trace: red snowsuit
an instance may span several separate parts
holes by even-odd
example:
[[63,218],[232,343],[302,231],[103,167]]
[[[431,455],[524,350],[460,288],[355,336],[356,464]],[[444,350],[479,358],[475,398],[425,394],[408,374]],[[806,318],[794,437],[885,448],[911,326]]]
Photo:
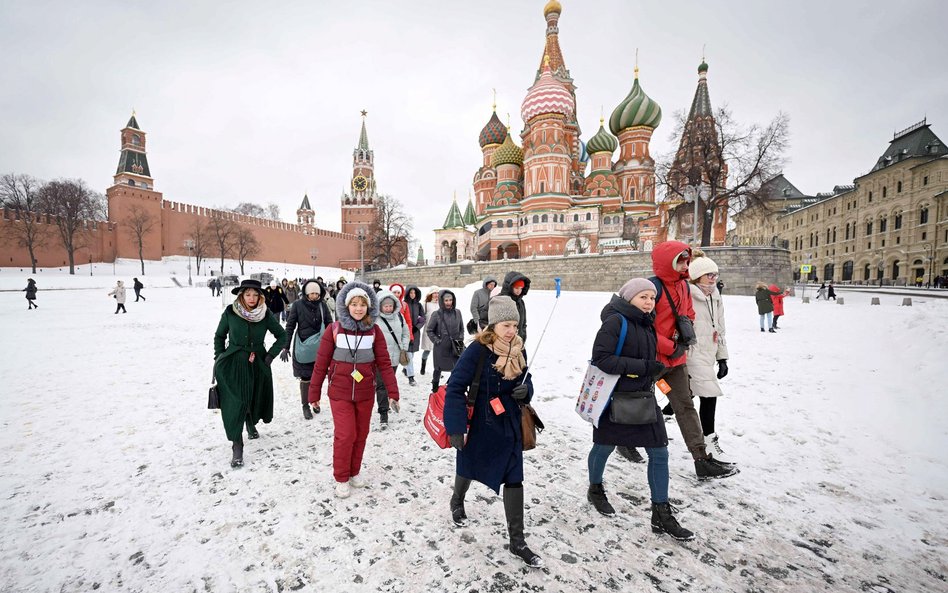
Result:
[[679,315],[685,315],[694,321],[695,315],[688,281],[688,272],[679,272],[674,269],[672,264],[674,257],[686,250],[691,255],[691,249],[687,244],[676,241],[667,241],[656,246],[652,253],[653,271],[660,280],[668,292],[656,296],[657,302],[655,310],[655,327],[657,338],[657,359],[669,368],[685,364],[687,360],[686,353],[675,359],[669,358],[675,350],[676,344],[673,338],[677,329],[675,317],[668,299],[669,293],[674,300]]
[[774,307],[773,315],[777,316],[784,316],[784,308],[783,303],[785,296],[781,290],[777,285],[773,284],[768,287],[771,292],[779,292],[782,294],[776,295],[771,295],[771,299]]

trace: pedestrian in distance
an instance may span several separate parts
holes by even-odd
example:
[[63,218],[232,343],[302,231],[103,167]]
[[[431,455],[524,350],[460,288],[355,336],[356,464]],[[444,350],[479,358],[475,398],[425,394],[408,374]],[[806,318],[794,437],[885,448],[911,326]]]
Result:
[[827,289],[826,300],[833,299],[835,302],[837,297],[832,280],[830,280]]
[[[247,279],[231,291],[236,297],[231,305],[222,312],[214,337],[214,374],[219,394],[221,415],[227,439],[232,443],[231,468],[243,466],[243,446],[242,431],[245,426],[249,440],[260,438],[256,426],[259,421],[268,424],[272,421],[274,400],[271,364],[276,356],[287,344],[287,333],[266,306],[260,281]],[[268,349],[265,342],[268,331],[276,339]]]
[[218,282],[216,278],[212,277],[208,282],[207,285],[211,292],[212,298],[217,295],[217,286]]
[[311,407],[309,403],[309,388],[317,350],[324,331],[333,321],[327,305],[323,300],[323,287],[313,280],[307,280],[303,286],[303,298],[297,300],[291,305],[287,316],[286,329],[288,343],[280,353],[281,360],[286,363],[290,357],[289,347],[292,343],[292,365],[294,377],[300,380],[299,389],[304,419],[309,420],[321,411],[318,403]]
[[410,387],[416,385],[415,377],[414,361],[415,353],[419,351],[422,338],[424,334],[423,328],[427,321],[425,313],[424,306],[421,301],[421,293],[418,287],[413,285],[408,285],[404,304],[407,304],[408,316],[412,321],[412,331],[408,351],[409,362],[405,369],[406,375],[408,378]]
[[[291,307],[300,297],[301,292],[300,289],[300,284],[294,279],[287,281],[286,287],[286,293],[287,301]],[[325,294],[323,290],[321,290],[321,294]]]
[[[425,296],[423,303],[424,312],[426,319],[425,326],[429,321],[434,313],[439,310],[439,298],[440,288],[435,286],[430,288]],[[426,331],[421,334],[420,346],[422,351],[420,373],[423,377],[426,373],[426,367],[429,356],[434,346]]]
[[126,291],[123,280],[118,280],[116,285],[111,292],[108,293],[108,296],[112,296],[116,300],[117,306],[114,314],[117,314],[121,311],[127,313],[125,306],[126,298]]
[[376,294],[380,292],[382,290],[381,285],[381,281],[377,279],[373,281],[373,289]]
[[440,385],[441,372],[452,371],[463,349],[464,333],[464,325],[462,315],[456,308],[456,297],[452,291],[446,289],[439,291],[439,309],[431,315],[426,325],[426,333],[433,346],[432,393],[437,392]]
[[[396,372],[400,361],[401,352],[407,352],[410,338],[410,329],[402,314],[399,300],[395,294],[388,290],[383,289],[377,293],[379,300],[380,311],[375,323],[381,331],[386,344],[393,372]],[[381,374],[376,374],[376,398],[381,428],[385,429],[388,425],[389,415],[388,393]]]
[[144,287],[143,283],[140,282],[137,278],[133,278],[133,289],[136,297],[135,302],[138,302],[140,298],[143,302],[147,300],[144,296],[141,295],[141,291]]
[[770,297],[783,294],[786,295],[789,291],[782,292],[778,290],[774,291],[769,288],[765,282],[757,282],[755,289],[755,298],[760,318],[760,332],[768,331],[771,333],[777,333],[773,326],[774,322],[773,316],[774,304]]
[[398,304],[397,308],[401,313],[409,329],[409,335],[411,335],[413,327],[413,320],[409,313],[407,304],[405,301],[405,288],[402,284],[394,283],[389,286],[388,291],[392,293],[398,300]]
[[281,321],[285,321],[286,317],[286,307],[289,303],[284,290],[282,286],[278,285],[274,279],[269,284],[268,288],[264,289],[264,296],[267,307],[276,318]]
[[482,288],[476,290],[472,297],[470,308],[471,315],[477,322],[479,330],[483,330],[488,325],[488,304],[491,297],[491,292],[497,285],[496,279],[490,276],[484,277]]
[[817,292],[817,295],[815,300],[819,300],[822,296],[826,301],[827,297],[827,287],[825,283],[825,282],[821,284],[821,285]]
[[21,289],[26,292],[26,298],[28,301],[28,311],[38,307],[35,302],[36,298],[37,291],[37,287],[34,279],[28,277],[26,288]]
[[783,292],[776,284],[772,284],[768,287],[771,292],[779,292],[780,294],[770,296],[773,303],[774,311],[773,323],[772,327],[776,330],[779,329],[778,322],[779,318],[785,315],[784,302],[785,298],[788,293]]
[[[464,499],[472,481],[476,480],[499,494],[503,484],[503,503],[509,538],[509,550],[532,568],[543,567],[543,560],[527,546],[524,533],[523,442],[521,423],[522,405],[531,402],[533,387],[526,365],[523,343],[517,332],[519,313],[516,305],[509,297],[499,296],[490,300],[487,327],[463,353],[448,381],[445,400],[444,422],[451,444],[456,450],[456,472],[450,510],[454,524],[465,526],[467,521]],[[475,395],[472,416],[468,419],[467,392],[476,381],[478,385]]]
[[[644,447],[648,457],[647,477],[652,505],[651,527],[654,533],[667,533],[677,540],[693,540],[694,534],[679,524],[669,503],[669,467],[668,440],[662,413],[654,399],[654,384],[657,377],[663,373],[665,366],[656,359],[656,337],[653,312],[657,292],[654,284],[646,278],[637,278],[627,281],[599,314],[602,324],[593,343],[591,362],[604,372],[620,376],[607,405],[593,431],[593,445],[588,456],[589,486],[586,497],[597,511],[604,516],[612,516],[617,513],[609,501],[603,485],[604,473],[608,458],[618,445],[629,448]],[[652,422],[637,424],[624,423],[613,417],[612,410],[615,398],[633,394],[647,394],[651,396],[654,415]],[[624,323],[626,331],[621,331]]]
[[530,288],[530,279],[524,275],[515,271],[506,273],[500,294],[508,296],[515,302],[520,316],[520,320],[518,330],[518,334],[525,343],[527,338],[527,320],[525,304],[523,300]]
[[327,376],[331,379],[327,391],[331,408],[334,428],[333,445],[333,472],[336,498],[347,498],[352,488],[365,487],[366,482],[361,475],[362,463],[375,397],[375,376],[380,374],[388,392],[390,409],[398,413],[399,391],[383,334],[373,321],[379,316],[379,300],[374,290],[363,282],[354,281],[345,285],[337,296],[336,322],[322,336],[309,388],[309,403],[316,404],[320,402],[323,383]]

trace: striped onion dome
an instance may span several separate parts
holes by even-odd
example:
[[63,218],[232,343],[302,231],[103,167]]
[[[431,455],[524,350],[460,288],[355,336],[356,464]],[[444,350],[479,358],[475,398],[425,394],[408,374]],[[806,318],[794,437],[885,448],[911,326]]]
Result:
[[632,89],[626,98],[613,111],[610,118],[610,128],[613,134],[618,135],[626,129],[638,126],[643,126],[655,129],[660,123],[662,114],[660,106],[642,90],[637,74]]
[[480,133],[479,138],[479,143],[481,148],[491,144],[501,144],[507,134],[507,127],[500,121],[495,110],[491,117]]
[[495,168],[501,165],[508,164],[513,164],[521,167],[523,163],[523,150],[515,144],[511,136],[508,132],[502,145],[494,151],[491,157],[491,166]]
[[522,118],[525,123],[540,115],[557,114],[571,116],[575,110],[575,102],[572,95],[565,86],[554,78],[550,69],[548,56],[546,57],[541,75],[529,90],[522,104],[521,111]]
[[587,148],[587,144],[580,139],[580,148],[579,163],[587,163],[590,158],[590,154]]
[[587,149],[591,155],[598,152],[606,152],[613,153],[618,146],[617,139],[604,128],[604,120],[601,118],[599,131],[591,138],[587,144]]

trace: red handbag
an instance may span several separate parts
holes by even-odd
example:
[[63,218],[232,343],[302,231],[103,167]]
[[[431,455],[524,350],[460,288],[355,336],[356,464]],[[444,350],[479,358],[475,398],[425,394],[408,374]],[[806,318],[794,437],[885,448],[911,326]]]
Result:
[[[441,449],[450,448],[449,436],[446,430],[444,422],[444,413],[446,390],[446,385],[441,385],[437,391],[430,394],[428,405],[424,414],[423,423],[430,436]],[[474,379],[468,389],[467,396],[468,429],[473,413],[473,406],[479,387],[480,379],[486,355],[486,350],[480,357],[475,373]]]

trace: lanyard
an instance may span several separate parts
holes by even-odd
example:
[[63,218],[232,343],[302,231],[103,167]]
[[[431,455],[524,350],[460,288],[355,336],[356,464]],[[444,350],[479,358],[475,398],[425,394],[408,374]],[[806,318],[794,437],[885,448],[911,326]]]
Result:
[[360,334],[357,327],[356,332],[357,339],[354,350],[350,345],[349,338],[349,334],[344,334],[346,339],[346,347],[355,365],[356,355],[364,335]]

